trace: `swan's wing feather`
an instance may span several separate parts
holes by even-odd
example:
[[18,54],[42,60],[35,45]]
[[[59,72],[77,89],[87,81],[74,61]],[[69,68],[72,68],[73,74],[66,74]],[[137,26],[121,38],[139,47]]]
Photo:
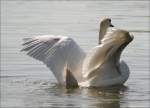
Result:
[[114,38],[112,34],[118,29],[115,28],[109,28],[104,36],[105,37],[101,40],[101,44],[105,44],[104,43],[106,44],[112,42],[110,41],[114,41]]
[[71,71],[74,77],[78,80],[80,78],[81,74],[81,65],[82,61],[84,58],[85,54],[83,50],[77,45],[75,41],[70,38],[66,38],[61,40],[57,43],[56,43],[54,47],[47,51],[48,55],[45,60],[45,64],[49,67],[50,67],[53,72],[55,72],[54,75],[63,81],[60,82],[64,81],[65,78],[64,78],[66,70],[69,69],[69,71]]
[[105,50],[108,50],[101,45],[98,45],[100,46],[97,46],[91,49],[91,50],[87,55],[84,61],[83,66],[83,72],[82,70],[83,77],[87,78],[92,76],[93,73],[94,75],[95,69],[96,71],[99,67],[99,66],[103,64],[107,55],[105,52],[108,52]]
[[75,41],[70,38],[58,36],[59,37],[53,36],[37,36],[39,37],[31,38],[26,38],[23,44],[24,48],[23,47],[22,51],[27,51],[27,55],[28,55],[36,59],[41,61],[47,65],[53,72],[55,76],[59,82],[60,84],[64,83],[64,76],[66,68],[67,67],[71,72],[74,71],[77,66],[77,65],[81,59],[84,55],[84,53],[80,47],[75,43]]
[[113,32],[117,29],[109,29],[102,40],[101,39],[101,44],[91,49],[87,55],[84,61],[83,65],[83,69],[82,74],[83,72],[83,77],[90,77],[94,74],[96,73],[93,73],[98,71],[96,71],[107,59],[107,57],[111,52],[113,48],[112,44],[110,44],[114,41],[113,34],[112,36]]
[[36,59],[44,62],[45,57],[49,55],[45,53],[48,49],[52,48],[61,38],[56,37],[52,36],[37,36],[39,37],[27,38],[23,39],[24,41],[24,43],[22,45],[24,46],[22,50],[20,51],[27,51],[27,55],[28,55]]

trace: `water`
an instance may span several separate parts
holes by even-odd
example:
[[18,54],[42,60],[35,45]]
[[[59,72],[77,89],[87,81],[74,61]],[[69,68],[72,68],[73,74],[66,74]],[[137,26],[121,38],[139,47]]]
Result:
[[[77,0],[79,1],[73,1],[36,0],[3,0],[1,3],[1,69],[1,107],[20,108],[26,108],[31,107],[35,108],[42,107],[60,107],[64,108],[69,107],[77,107],[86,108],[90,107],[95,108],[135,108],[139,107],[148,108],[149,106],[149,69],[148,65],[149,59],[149,17],[148,7],[149,1],[123,1],[119,0],[96,1],[89,0],[85,1]],[[81,47],[87,51],[94,46],[97,45],[98,39],[99,20],[104,16],[110,17],[112,18],[112,22],[116,27],[121,28],[128,30],[133,33],[135,37],[133,41],[124,51],[122,57],[127,63],[129,65],[131,73],[129,79],[125,84],[125,86],[119,87],[95,89],[82,88],[70,90],[66,90],[66,89],[57,85],[56,80],[50,71],[40,62],[35,60],[20,52],[21,46],[22,38],[27,37],[39,35],[51,34],[60,35],[66,35],[75,39],[81,46]]]

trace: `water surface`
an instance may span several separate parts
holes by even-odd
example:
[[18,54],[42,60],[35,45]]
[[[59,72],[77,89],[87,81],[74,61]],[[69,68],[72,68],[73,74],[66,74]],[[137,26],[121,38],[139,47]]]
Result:
[[[120,1],[122,0],[112,1],[109,0],[105,1],[94,1],[90,0],[84,1],[71,1],[37,0],[3,0],[1,3],[1,69],[1,107],[20,108],[25,107],[25,108],[32,107],[38,108],[39,107],[60,107],[64,108],[69,107],[77,107],[86,108],[90,107],[95,108],[135,108],[139,107],[148,108],[149,106],[149,66],[149,30],[149,13],[148,7],[149,1]],[[129,65],[131,73],[129,79],[125,84],[125,86],[119,87],[115,87],[103,89],[92,89],[82,88],[70,90],[66,90],[65,88],[58,86],[56,80],[49,69],[44,65],[40,62],[35,60],[20,52],[21,46],[22,38],[26,37],[30,37],[38,35],[52,34],[57,35],[66,35],[73,38],[81,47],[87,51],[94,46],[96,46],[98,41],[98,35],[99,23],[100,19],[105,16],[112,18],[112,23],[118,28],[122,28],[128,30],[134,34],[134,40],[124,51],[122,57],[127,63]]]

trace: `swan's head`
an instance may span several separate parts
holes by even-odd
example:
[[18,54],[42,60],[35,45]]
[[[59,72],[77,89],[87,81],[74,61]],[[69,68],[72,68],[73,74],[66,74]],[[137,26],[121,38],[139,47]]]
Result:
[[113,24],[112,26],[111,19],[109,18],[106,18],[102,19],[102,20],[100,24],[100,27],[104,28],[113,27],[115,26]]
[[123,50],[133,39],[134,38],[132,34],[131,35],[128,31],[122,30],[117,30],[115,31],[110,35],[111,34],[109,34],[105,36],[102,40],[102,45],[108,49],[107,51],[107,55],[109,55],[106,57],[113,58],[117,59],[117,61],[119,60],[121,53]]

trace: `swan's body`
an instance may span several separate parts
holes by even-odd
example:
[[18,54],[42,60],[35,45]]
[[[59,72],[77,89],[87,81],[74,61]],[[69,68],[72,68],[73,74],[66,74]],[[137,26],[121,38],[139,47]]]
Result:
[[[120,61],[120,57],[121,53],[124,48],[133,38],[127,31],[121,30],[117,30],[111,33],[100,33],[99,43],[101,44],[97,46],[92,49],[86,54],[74,40],[70,38],[61,36],[54,36],[50,35],[44,36],[40,36],[33,38],[29,38],[25,39],[23,51],[28,51],[28,55],[43,62],[44,63],[51,69],[57,80],[61,85],[66,85],[66,87],[75,86],[82,86],[86,87],[95,86],[93,87],[107,86],[123,84],[128,78],[129,74],[129,69],[127,65],[124,61]],[[107,26],[106,29],[108,28]]]

